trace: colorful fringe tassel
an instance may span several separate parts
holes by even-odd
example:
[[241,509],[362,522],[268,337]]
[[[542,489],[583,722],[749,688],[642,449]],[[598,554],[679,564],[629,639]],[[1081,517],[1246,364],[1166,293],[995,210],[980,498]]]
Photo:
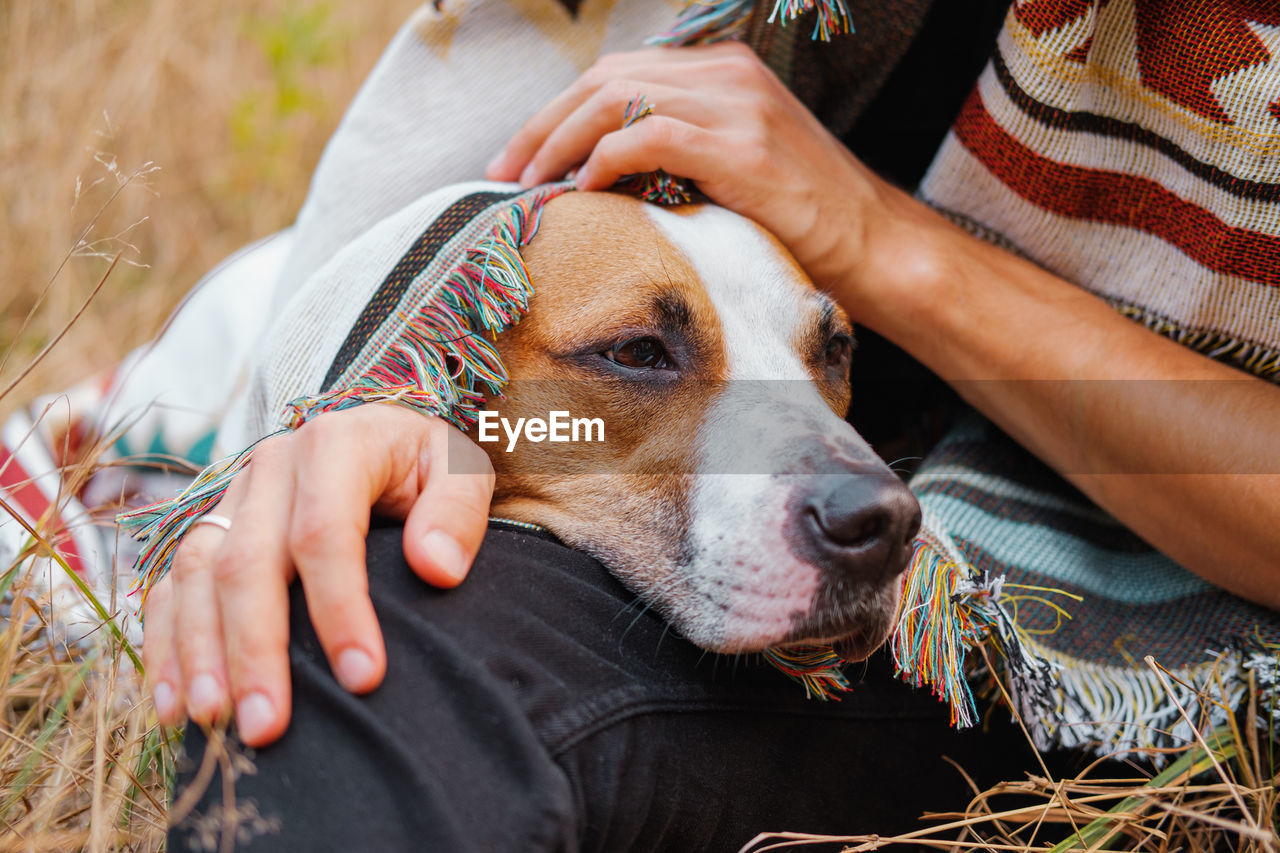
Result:
[[[692,198],[682,181],[661,170],[625,176],[614,185],[616,189],[635,195],[647,201],[667,206],[672,206],[690,203]],[[639,95],[628,103],[624,115],[623,128],[629,127],[653,113],[653,108],[644,95]]]
[[[394,341],[360,376],[340,377],[333,391],[292,401],[284,408],[284,431],[295,430],[315,416],[372,402],[392,402],[442,417],[464,430],[473,424],[487,393],[498,394],[509,379],[495,347],[483,334],[494,335],[520,321],[533,290],[519,250],[536,234],[544,204],[573,187],[568,182],[549,185],[516,200],[501,214],[491,235],[468,253],[462,263],[445,277],[410,315],[402,318],[403,328]],[[236,456],[213,464],[175,498],[120,515],[117,521],[147,545],[138,559],[136,590],[146,591],[169,571],[180,539],[221,499],[236,474],[251,461],[252,446]]]
[[978,573],[945,533],[927,518],[905,577],[897,625],[891,639],[891,650],[899,675],[916,686],[928,686],[933,694],[950,706],[952,726],[965,727],[977,722],[977,706],[967,678],[966,653],[986,640],[1000,658],[996,663],[1004,671],[990,675],[1004,678],[1016,706],[1022,710],[1052,706],[1053,665],[1031,651],[1018,633],[1016,625],[1000,603],[1003,577],[992,578]]
[[318,414],[346,409],[367,402],[390,400],[445,419],[464,430],[474,424],[486,393],[499,394],[508,377],[491,337],[517,323],[524,313],[533,290],[519,250],[535,235],[545,203],[572,188],[570,183],[553,184],[517,200],[501,216],[492,235],[467,253],[466,258],[436,288],[411,317],[401,318],[402,326],[394,341],[362,375],[339,377],[332,392],[293,401],[286,408],[286,425],[292,430]]
[[117,521],[126,529],[134,529],[134,538],[148,543],[139,556],[137,563],[138,576],[133,591],[142,590],[142,607],[152,585],[168,572],[178,545],[189,530],[219,502],[235,475],[249,463],[254,444],[237,455],[212,464],[173,499],[142,507],[117,517]]
[[680,12],[676,22],[670,30],[646,40],[646,44],[657,46],[681,46],[693,44],[708,44],[720,41],[739,38],[744,32],[754,4],[753,0],[720,0],[716,3],[703,0],[690,0]]
[[830,41],[833,35],[851,33],[853,29],[849,13],[843,0],[777,0],[768,21],[771,25],[776,21],[783,26],[812,9],[817,9],[817,17],[811,39],[826,42]]
[[[1053,689],[1054,666],[1029,647],[1001,603],[1002,579],[979,575],[941,529],[927,519],[904,577],[898,621],[889,643],[899,676],[918,687],[926,687],[950,708],[952,726],[967,727],[977,722],[977,705],[969,683],[970,668],[965,664],[968,652],[985,642],[997,653],[1000,672],[989,675],[1003,679],[1021,713],[1037,715],[1056,705]],[[766,659],[783,672],[803,683],[809,696],[828,700],[852,688],[840,670],[844,662],[830,646],[813,646],[794,649],[770,649],[765,652]]]
[[[754,0],[720,0],[714,3],[703,0],[690,0],[681,12],[671,30],[647,40],[647,44],[661,46],[679,46],[695,44],[707,44],[742,37],[755,7]],[[811,39],[827,42],[836,34],[847,34],[854,31],[845,0],[777,0],[767,22],[784,26],[812,9],[817,9],[817,17]]]
[[837,693],[849,691],[851,687],[842,671],[844,661],[830,646],[803,646],[791,648],[774,647],[766,650],[763,655],[769,663],[804,686],[807,698],[840,701]]

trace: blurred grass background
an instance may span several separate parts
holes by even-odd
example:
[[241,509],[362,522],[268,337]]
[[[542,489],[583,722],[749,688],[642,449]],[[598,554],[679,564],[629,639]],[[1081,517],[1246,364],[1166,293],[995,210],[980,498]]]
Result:
[[[10,383],[73,314],[120,250],[124,253],[101,293],[65,340],[0,405],[0,417],[39,393],[61,388],[112,363],[154,334],[171,309],[204,272],[239,246],[291,223],[306,191],[309,176],[340,115],[395,30],[416,5],[410,0],[345,3],[327,0],[0,0],[0,269],[0,351],[14,349],[0,371],[0,388]],[[119,189],[119,195],[94,219],[106,200]],[[24,319],[40,303],[25,331]]]

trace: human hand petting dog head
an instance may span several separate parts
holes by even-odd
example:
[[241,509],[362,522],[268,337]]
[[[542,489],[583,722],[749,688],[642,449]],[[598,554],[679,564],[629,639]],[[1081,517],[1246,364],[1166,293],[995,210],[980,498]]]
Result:
[[[904,260],[923,259],[924,223],[936,227],[944,221],[862,165],[745,45],[732,41],[706,46],[652,49],[604,56],[563,93],[532,116],[488,166],[487,178],[530,186],[560,178],[577,166],[576,183],[581,190],[606,190],[624,175],[662,170],[693,181],[710,200],[760,224],[779,239],[818,286],[838,294],[841,304],[859,321],[885,306],[887,291],[897,281],[906,282]],[[642,94],[655,109],[647,119],[619,129],[628,102]]]
[[[241,740],[254,747],[276,740],[288,726],[291,704],[288,649],[288,585],[296,574],[303,584],[311,620],[340,684],[356,693],[370,692],[381,682],[387,665],[381,634],[367,591],[364,551],[371,511],[404,521],[404,552],[408,563],[425,582],[451,588],[463,580],[484,536],[494,481],[486,454],[468,441],[451,441],[452,425],[395,405],[373,404],[320,416],[296,432],[267,439],[256,447],[252,462],[234,482],[215,512],[231,520],[229,531],[202,524],[183,539],[170,574],[150,588],[145,609],[144,663],[158,716],[163,725],[177,724],[186,716],[204,724],[223,717],[233,707]],[[445,461],[448,453],[470,473],[449,475]]]

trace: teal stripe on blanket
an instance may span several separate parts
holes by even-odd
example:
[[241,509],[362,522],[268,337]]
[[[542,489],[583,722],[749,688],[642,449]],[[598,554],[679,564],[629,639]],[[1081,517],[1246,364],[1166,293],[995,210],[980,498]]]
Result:
[[217,434],[217,430],[211,430],[199,438],[190,448],[187,452],[185,458],[194,465],[207,466],[213,461],[213,449]]
[[932,488],[945,488],[953,483],[984,492],[994,497],[1022,503],[1074,516],[1086,521],[1119,529],[1124,529],[1120,522],[1094,505],[1071,500],[1060,495],[1034,489],[1004,477],[980,472],[962,465],[932,465],[911,478],[909,485],[918,496],[929,493]]
[[[212,451],[217,435],[217,430],[210,430],[200,435],[197,440],[184,450],[175,447],[166,442],[165,437],[159,432],[152,434],[144,455],[152,460],[168,457],[181,459],[196,466],[207,466],[212,460]],[[121,459],[127,460],[139,453],[130,441],[129,434],[125,433],[118,438],[111,447]]]
[[959,499],[943,495],[927,494],[919,497],[927,515],[946,529],[952,537],[980,542],[993,559],[1052,579],[1074,585],[1100,597],[1131,604],[1151,604],[1169,601],[1212,590],[1212,586],[1159,553],[1125,554],[1097,547],[1079,538],[1045,526],[1005,520],[990,515]]

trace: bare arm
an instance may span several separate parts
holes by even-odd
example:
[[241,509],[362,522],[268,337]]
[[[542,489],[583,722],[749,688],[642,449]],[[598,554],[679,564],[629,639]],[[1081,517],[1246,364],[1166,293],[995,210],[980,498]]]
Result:
[[[1275,609],[1280,604],[1280,388],[1204,357],[1121,316],[1099,299],[1028,262],[969,236],[904,196],[889,203],[906,209],[897,227],[909,227],[914,262],[892,275],[894,252],[868,267],[849,263],[861,273],[830,283],[856,316],[906,349],[956,387],[963,397],[1138,534],[1179,563],[1221,587]],[[870,295],[868,278],[878,267],[880,294]]]

